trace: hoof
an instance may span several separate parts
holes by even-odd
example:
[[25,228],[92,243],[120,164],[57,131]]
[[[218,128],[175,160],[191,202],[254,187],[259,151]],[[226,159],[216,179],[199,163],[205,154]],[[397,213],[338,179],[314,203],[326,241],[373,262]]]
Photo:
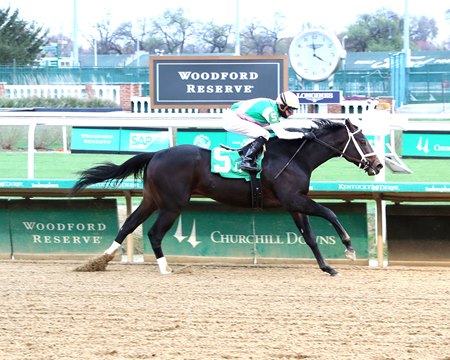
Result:
[[161,274],[164,275],[171,274],[172,272],[172,270],[167,263],[167,261],[165,257],[162,257],[157,259],[157,263]]
[[328,266],[326,267],[321,268],[321,270],[327,273],[331,276],[336,276],[340,274],[333,268],[329,266]]
[[356,252],[353,250],[347,250],[346,248],[345,252],[345,256],[349,259],[353,261],[357,260],[356,259]]
[[173,271],[168,265],[166,268],[160,271],[161,275],[168,275],[173,273]]

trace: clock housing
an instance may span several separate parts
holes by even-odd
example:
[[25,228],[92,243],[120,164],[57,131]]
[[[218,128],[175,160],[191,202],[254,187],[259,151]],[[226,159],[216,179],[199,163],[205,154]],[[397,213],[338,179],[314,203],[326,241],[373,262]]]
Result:
[[327,79],[336,71],[339,64],[345,56],[345,52],[338,38],[333,33],[320,29],[309,29],[294,37],[289,49],[289,59],[292,67],[299,76],[307,80],[314,81],[321,81]]

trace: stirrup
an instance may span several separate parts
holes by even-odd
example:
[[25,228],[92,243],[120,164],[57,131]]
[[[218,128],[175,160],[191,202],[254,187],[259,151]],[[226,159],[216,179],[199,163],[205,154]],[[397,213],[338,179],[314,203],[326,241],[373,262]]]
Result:
[[256,162],[254,162],[254,166],[251,162],[252,161],[242,161],[240,164],[240,169],[246,171],[257,171],[259,170],[258,166]]

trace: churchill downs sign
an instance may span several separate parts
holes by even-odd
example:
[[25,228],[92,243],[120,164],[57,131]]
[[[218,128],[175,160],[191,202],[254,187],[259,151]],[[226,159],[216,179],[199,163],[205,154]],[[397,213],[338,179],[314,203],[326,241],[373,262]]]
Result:
[[288,76],[287,56],[265,56],[251,57],[247,56],[239,57],[232,56],[224,57],[193,57],[151,56],[150,61],[150,88],[151,106],[157,108],[178,108],[226,107],[235,102],[241,100],[259,97],[266,97],[275,99],[280,92],[287,89]]
[[[314,257],[289,215],[279,210],[266,210],[262,212],[250,212],[244,209],[238,209],[219,204],[195,202],[189,205],[166,235],[163,241],[166,254],[172,256],[193,256],[251,258],[291,258],[304,259]],[[345,228],[351,229],[352,242],[359,258],[368,259],[368,237],[366,204],[358,203],[329,203],[325,204],[335,212]],[[311,217],[312,226],[315,230],[316,240],[323,254],[328,258],[343,258],[343,246],[333,226],[322,218]],[[144,223],[143,234],[147,233],[155,219],[154,215]],[[144,241],[144,249],[146,253],[152,254],[152,250],[148,241]]]

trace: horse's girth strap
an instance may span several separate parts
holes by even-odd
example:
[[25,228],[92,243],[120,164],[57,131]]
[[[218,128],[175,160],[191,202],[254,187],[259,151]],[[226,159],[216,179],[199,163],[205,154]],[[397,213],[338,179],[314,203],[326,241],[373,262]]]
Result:
[[252,208],[255,209],[262,209],[263,207],[263,197],[262,190],[261,179],[256,177],[256,173],[254,172],[250,172],[250,178],[251,194]]

